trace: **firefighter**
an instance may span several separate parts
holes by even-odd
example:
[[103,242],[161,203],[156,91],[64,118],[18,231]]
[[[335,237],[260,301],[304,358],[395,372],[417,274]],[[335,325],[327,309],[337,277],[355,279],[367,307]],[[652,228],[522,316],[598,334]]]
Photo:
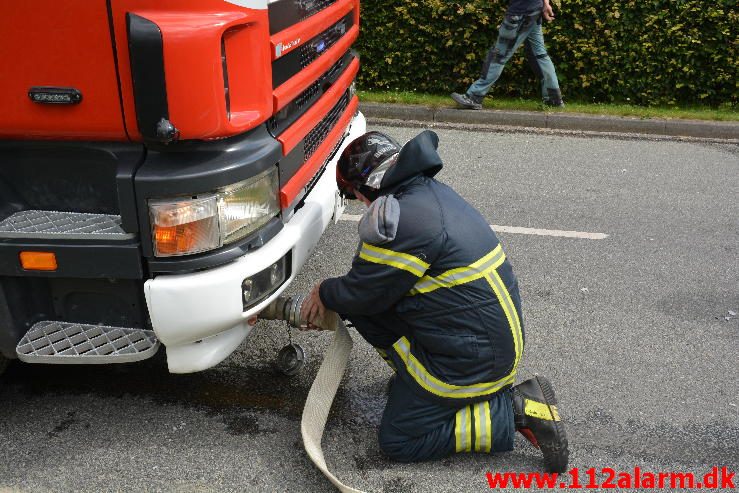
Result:
[[344,197],[362,200],[368,207],[359,224],[360,243],[350,271],[344,276],[324,280],[314,287],[302,307],[302,318],[311,322],[331,309],[350,321],[395,372],[379,432],[380,449],[392,459],[408,462],[436,459],[463,452],[499,452],[512,450],[515,430],[542,450],[547,471],[565,472],[568,459],[567,440],[552,387],[546,378],[538,376],[513,387],[517,368],[525,345],[518,284],[497,237],[481,214],[449,187],[434,179],[443,166],[437,151],[438,135],[426,130],[403,146],[385,134],[371,131],[350,143],[340,157],[337,169],[337,183]]

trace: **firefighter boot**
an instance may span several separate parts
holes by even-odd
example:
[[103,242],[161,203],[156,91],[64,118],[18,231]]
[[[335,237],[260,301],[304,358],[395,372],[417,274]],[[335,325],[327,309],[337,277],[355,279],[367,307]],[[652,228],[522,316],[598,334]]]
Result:
[[557,402],[550,382],[542,376],[535,377],[513,387],[513,401],[515,425],[517,431],[526,437],[531,443],[542,451],[547,472],[562,473],[566,471],[569,453],[566,433],[556,407]]

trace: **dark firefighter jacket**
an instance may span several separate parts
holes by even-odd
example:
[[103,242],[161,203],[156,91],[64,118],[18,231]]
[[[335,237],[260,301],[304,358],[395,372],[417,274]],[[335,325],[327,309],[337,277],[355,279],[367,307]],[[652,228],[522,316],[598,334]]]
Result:
[[390,310],[398,315],[392,319],[407,326],[394,332],[403,334],[391,348],[384,348],[401,378],[426,395],[451,405],[480,400],[513,384],[517,367],[524,345],[519,292],[516,279],[495,234],[481,214],[449,187],[432,178],[443,166],[437,151],[438,135],[426,130],[402,147],[397,163],[383,176],[381,193],[394,195],[399,204],[400,213],[396,235],[392,241],[380,244],[361,243],[350,270],[345,276],[324,280],[319,294],[325,306],[351,319],[352,315],[373,316]]

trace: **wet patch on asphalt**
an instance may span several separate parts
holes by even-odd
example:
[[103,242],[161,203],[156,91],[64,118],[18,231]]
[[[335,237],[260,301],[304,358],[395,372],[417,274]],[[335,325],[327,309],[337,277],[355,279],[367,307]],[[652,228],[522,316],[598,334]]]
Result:
[[[59,366],[15,364],[0,378],[0,401],[13,402],[16,412],[25,405],[32,405],[37,398],[47,398],[54,395],[85,395],[104,398],[140,397],[160,405],[172,405],[199,410],[208,416],[222,416],[227,432],[237,435],[276,431],[260,429],[257,418],[249,415],[250,410],[268,410],[295,419],[302,413],[303,397],[307,391],[298,380],[284,377],[268,364],[237,369],[225,365],[208,371],[186,375],[169,375],[161,357],[124,367],[106,366]],[[53,437],[78,422],[74,413],[69,413],[48,435]]]
[[[58,423],[51,431],[47,432],[47,435],[49,438],[54,437],[70,428],[70,427],[75,424],[80,422],[76,417],[77,411],[72,411],[67,413],[67,417]],[[87,426],[89,427],[89,423]]]

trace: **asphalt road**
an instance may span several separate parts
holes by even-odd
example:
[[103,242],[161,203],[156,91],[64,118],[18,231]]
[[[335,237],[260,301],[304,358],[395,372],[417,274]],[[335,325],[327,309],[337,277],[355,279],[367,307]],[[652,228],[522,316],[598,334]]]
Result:
[[[492,224],[608,234],[601,240],[499,233],[521,283],[527,341],[520,378],[536,372],[549,377],[558,393],[571,444],[571,465],[580,469],[610,467],[617,470],[688,471],[702,472],[715,465],[739,469],[739,316],[728,316],[739,311],[739,148],[734,146],[528,134],[503,134],[439,130],[446,167],[438,177],[458,189]],[[333,491],[302,450],[298,424],[303,402],[331,335],[294,333],[292,337],[308,348],[311,360],[300,376],[290,379],[277,375],[271,364],[275,354],[287,341],[286,328],[261,321],[252,336],[232,357],[211,371],[185,376],[167,375],[162,358],[123,367],[47,367],[16,364],[0,380],[0,489],[31,491]],[[350,366],[330,417],[324,448],[330,467],[348,484],[372,492],[470,492],[487,490],[486,471],[540,471],[538,452],[520,438],[513,453],[494,455],[462,455],[438,462],[410,465],[391,463],[380,454],[375,435],[385,401],[384,390],[390,371],[357,333]],[[356,245],[356,222],[343,221],[329,229],[291,293],[306,291],[315,280],[345,272]],[[418,129],[387,129],[401,140],[412,138]]]

